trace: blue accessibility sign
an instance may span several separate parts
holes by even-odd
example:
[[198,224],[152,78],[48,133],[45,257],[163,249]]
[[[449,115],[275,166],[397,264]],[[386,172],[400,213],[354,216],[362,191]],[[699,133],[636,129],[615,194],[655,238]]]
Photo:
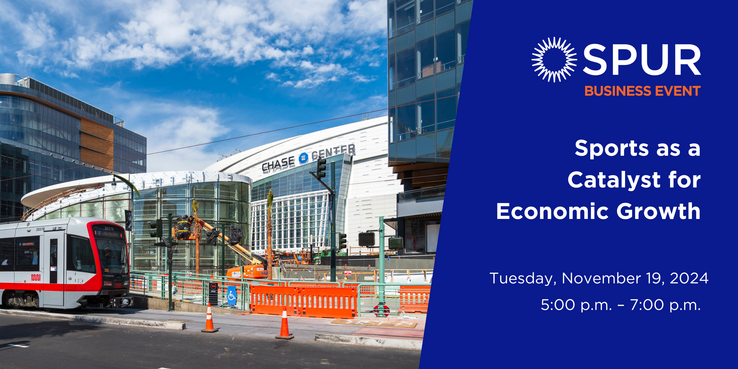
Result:
[[234,286],[229,286],[227,292],[227,301],[228,305],[235,306],[237,302],[237,294],[236,287]]

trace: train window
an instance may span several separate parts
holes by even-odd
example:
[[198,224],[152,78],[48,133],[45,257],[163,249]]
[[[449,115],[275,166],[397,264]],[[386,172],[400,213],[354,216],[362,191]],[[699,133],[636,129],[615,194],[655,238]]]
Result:
[[39,236],[34,237],[27,237],[15,238],[16,254],[16,262],[15,271],[39,271],[40,258],[39,251]]
[[89,239],[68,236],[67,249],[67,271],[79,271],[92,273],[96,273],[96,266],[95,259]]
[[4,239],[0,239],[0,271],[14,271],[14,261],[15,257],[14,240],[13,238],[6,238]]
[[125,274],[128,272],[126,246],[124,232],[122,228],[103,225],[93,225],[92,228],[94,238],[97,246],[101,269],[103,273],[110,274]]

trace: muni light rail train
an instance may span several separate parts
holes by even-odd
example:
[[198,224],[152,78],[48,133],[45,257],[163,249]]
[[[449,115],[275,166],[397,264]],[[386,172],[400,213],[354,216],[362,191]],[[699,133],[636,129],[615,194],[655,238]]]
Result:
[[0,223],[0,305],[14,307],[30,307],[60,309],[70,309],[89,306],[125,306],[133,300],[128,296],[130,281],[125,231],[120,225],[103,219],[75,217],[26,222]]

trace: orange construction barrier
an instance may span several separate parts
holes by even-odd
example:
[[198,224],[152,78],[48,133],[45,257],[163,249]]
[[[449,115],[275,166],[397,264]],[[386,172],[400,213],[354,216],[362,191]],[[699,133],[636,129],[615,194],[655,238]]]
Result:
[[399,290],[401,309],[406,312],[419,313],[427,313],[428,309],[428,304],[431,286],[401,286]]
[[218,331],[218,329],[215,329],[213,325],[211,307],[210,303],[208,303],[207,313],[206,324],[206,328],[202,330],[201,331],[201,332],[210,333],[214,333]]
[[289,332],[287,317],[287,312],[286,307],[285,307],[282,313],[282,320],[280,334],[279,336],[275,336],[275,338],[280,339],[284,339],[289,340],[294,338],[294,335],[290,333]]
[[323,318],[341,318],[352,319],[358,315],[358,297],[356,288],[294,287],[252,286],[250,290],[250,296],[251,312],[258,314],[270,314],[277,315],[285,311],[290,315]]

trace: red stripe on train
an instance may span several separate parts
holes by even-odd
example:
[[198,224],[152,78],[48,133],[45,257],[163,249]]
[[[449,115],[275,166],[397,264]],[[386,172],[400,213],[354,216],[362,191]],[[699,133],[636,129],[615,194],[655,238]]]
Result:
[[[48,291],[65,291],[72,292],[70,291],[81,292],[97,292],[101,289],[93,289],[92,283],[88,283],[81,285],[70,285],[47,283],[0,283],[0,290],[25,290]],[[75,287],[77,288],[70,288]]]

